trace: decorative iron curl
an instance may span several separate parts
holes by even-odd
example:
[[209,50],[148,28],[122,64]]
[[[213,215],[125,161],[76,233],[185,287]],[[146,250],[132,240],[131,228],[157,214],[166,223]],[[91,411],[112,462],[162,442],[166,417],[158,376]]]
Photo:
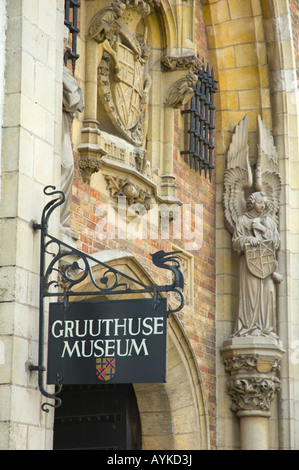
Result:
[[44,189],[44,195],[51,196],[58,195],[59,197],[48,202],[42,211],[41,222],[40,224],[34,223],[32,226],[33,230],[41,230],[41,236],[40,249],[41,253],[40,260],[40,282],[39,305],[39,338],[38,361],[38,366],[30,364],[29,371],[38,371],[38,386],[41,394],[47,398],[54,399],[54,404],[46,402],[41,405],[42,411],[49,412],[48,406],[56,408],[61,406],[61,399],[56,396],[61,392],[62,386],[62,378],[57,377],[58,390],[52,394],[46,391],[43,382],[43,372],[46,370],[43,364],[44,327],[44,311],[43,292],[44,288],[43,284],[45,265],[45,254],[47,253],[46,248],[45,239],[48,229],[48,224],[50,216],[55,209],[65,202],[65,194],[61,191],[56,191],[56,186],[46,186]]
[[56,186],[54,186],[49,185],[45,187],[43,191],[46,196],[52,196],[57,194],[59,197],[48,202],[42,211],[41,222],[40,224],[33,223],[33,228],[34,230],[41,229],[47,230],[48,226],[48,223],[50,216],[54,210],[65,202],[65,195],[62,191],[56,190]]

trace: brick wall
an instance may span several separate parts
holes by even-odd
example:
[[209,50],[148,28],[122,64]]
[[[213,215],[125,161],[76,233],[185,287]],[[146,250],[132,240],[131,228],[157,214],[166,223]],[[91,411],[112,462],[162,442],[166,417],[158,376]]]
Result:
[[[180,155],[183,141],[182,120],[179,112],[177,110],[175,131],[176,135],[181,137],[176,142],[174,158],[174,170],[178,187],[178,197],[184,204],[203,205],[203,242],[201,248],[191,252],[194,257],[194,291],[193,308],[185,309],[179,316],[185,328],[197,359],[203,382],[205,396],[209,407],[210,419],[210,429],[211,443],[215,444],[215,388],[215,285],[216,281],[215,270],[215,190],[214,174],[211,181],[204,177],[204,171],[200,174],[189,167],[188,163],[185,163]],[[180,246],[184,248],[183,241]]]

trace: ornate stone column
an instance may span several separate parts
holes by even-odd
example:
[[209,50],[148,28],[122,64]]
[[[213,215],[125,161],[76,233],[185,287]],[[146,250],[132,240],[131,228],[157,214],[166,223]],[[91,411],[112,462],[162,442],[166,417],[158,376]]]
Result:
[[271,415],[271,403],[274,398],[275,394],[280,388],[280,381],[277,375],[280,367],[281,358],[284,352],[280,341],[265,337],[252,337],[235,337],[225,341],[221,352],[225,369],[229,375],[227,383],[227,392],[232,401],[231,409],[235,411],[240,420],[240,446],[242,450],[269,450],[269,442],[268,419]]

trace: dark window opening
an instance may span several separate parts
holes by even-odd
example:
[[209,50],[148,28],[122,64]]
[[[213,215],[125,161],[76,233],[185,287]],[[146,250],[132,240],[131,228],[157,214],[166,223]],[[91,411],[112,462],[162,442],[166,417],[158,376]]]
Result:
[[181,154],[190,167],[201,174],[203,169],[206,178],[208,174],[211,181],[212,171],[215,167],[213,163],[214,143],[214,132],[215,128],[214,121],[214,113],[215,109],[214,102],[214,95],[217,90],[217,83],[214,77],[213,68],[210,74],[209,65],[203,65],[201,70],[198,73],[198,80],[194,89],[194,95],[191,101],[191,106],[181,111],[184,118],[184,128],[188,130],[185,133],[185,139],[184,148],[188,150],[181,151]]
[[64,23],[69,30],[70,35],[69,40],[69,46],[66,51],[64,55],[64,62],[66,66],[69,59],[72,65],[73,75],[75,72],[76,60],[80,57],[77,53],[77,36],[80,30],[78,26],[78,10],[80,6],[80,1],[74,0],[65,0],[65,16]]
[[62,400],[62,404],[55,412],[54,435],[54,450],[141,450],[141,429],[139,413],[135,394],[132,384],[120,384],[116,385],[100,384],[98,385],[65,385],[59,396]]

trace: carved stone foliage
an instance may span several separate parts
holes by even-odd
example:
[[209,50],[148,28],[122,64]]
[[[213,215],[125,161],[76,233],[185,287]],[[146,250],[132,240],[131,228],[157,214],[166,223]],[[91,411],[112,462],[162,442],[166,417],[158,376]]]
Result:
[[227,383],[227,391],[232,400],[232,404],[231,409],[238,412],[242,411],[263,412],[269,412],[271,403],[275,394],[280,388],[280,382],[278,378],[274,376],[270,378],[267,376],[254,376],[246,375],[242,376],[238,375],[238,376],[230,378]]
[[79,160],[79,165],[83,182],[87,184],[90,184],[91,175],[94,173],[99,171],[102,165],[101,161],[96,157],[93,158],[89,156],[85,156],[87,157],[81,157],[80,162]]
[[229,358],[225,358],[223,361],[226,371],[231,373],[235,373],[238,371],[250,371],[267,372],[271,371],[272,373],[277,372],[280,368],[280,358],[272,358],[270,361],[269,358],[264,357],[257,354],[247,354],[245,355],[235,355]]
[[188,70],[192,73],[198,73],[202,66],[202,62],[194,55],[176,56],[170,56],[168,55],[163,58],[161,62],[162,71],[166,72],[176,70]]
[[102,10],[93,18],[89,30],[89,38],[97,40],[101,44],[102,54],[98,69],[98,113],[97,117],[101,129],[115,134],[138,146],[143,144],[146,131],[146,116],[148,101],[148,94],[151,83],[146,71],[146,65],[150,51],[147,41],[147,30],[142,21],[150,12],[150,6],[148,2],[140,1],[121,1],[113,2],[111,6]]
[[141,204],[147,210],[149,210],[151,205],[155,203],[155,198],[147,191],[139,187],[134,183],[133,183],[127,178],[121,178],[117,176],[106,175],[105,179],[107,183],[107,189],[109,189],[111,197],[117,200],[120,197],[125,197],[129,205],[136,204]]

